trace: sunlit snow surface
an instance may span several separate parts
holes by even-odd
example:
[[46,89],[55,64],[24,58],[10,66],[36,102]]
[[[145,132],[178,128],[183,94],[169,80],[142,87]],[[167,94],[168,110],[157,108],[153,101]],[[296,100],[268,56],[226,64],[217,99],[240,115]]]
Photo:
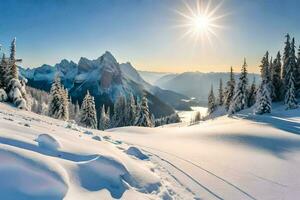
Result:
[[[163,127],[153,128],[127,127],[103,131],[89,130],[79,127],[70,129],[68,123],[41,116],[25,111],[20,111],[8,105],[0,103],[0,199],[16,200],[25,199],[45,199],[49,200],[68,199],[128,199],[132,200],[149,199],[161,199],[165,200],[174,199],[218,199],[241,200],[253,199],[272,200],[282,199],[289,200],[299,199],[300,193],[300,129],[300,109],[285,111],[283,106],[274,104],[272,115],[255,116],[249,109],[231,117],[226,116],[202,122],[197,125],[185,126],[184,121],[180,127]],[[99,135],[100,140],[92,139]]]

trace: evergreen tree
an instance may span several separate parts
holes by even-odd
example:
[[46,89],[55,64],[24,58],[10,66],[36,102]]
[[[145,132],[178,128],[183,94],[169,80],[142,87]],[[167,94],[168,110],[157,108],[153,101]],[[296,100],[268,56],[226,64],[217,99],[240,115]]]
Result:
[[213,85],[211,85],[211,89],[208,96],[208,108],[207,113],[210,114],[214,112],[216,108],[215,96],[214,95],[213,89]]
[[269,55],[268,50],[265,55],[266,56],[263,56],[260,67],[261,76],[262,80],[267,80],[265,81],[270,82],[271,78],[270,80],[271,76],[270,75],[270,70]]
[[220,79],[219,88],[218,93],[219,91],[218,98],[218,102],[219,106],[223,106],[224,102],[224,97],[223,88],[223,84],[222,79]]
[[128,122],[127,121],[128,112],[126,100],[124,96],[119,96],[114,105],[114,114],[113,114],[111,123],[112,127],[121,127],[126,126]]
[[297,97],[300,93],[300,46],[299,46],[297,58],[296,70],[295,71],[295,76],[294,76],[296,80],[295,79],[296,87],[295,85]]
[[279,51],[277,54],[276,60],[275,58],[274,60],[272,70],[272,77],[271,79],[273,88],[272,99],[274,101],[278,101],[282,100],[282,90],[283,88],[281,76],[281,56]]
[[149,127],[153,127],[154,125],[151,120],[151,116],[148,105],[148,101],[146,97],[144,96],[143,96],[140,106],[140,111],[137,118],[136,125],[137,126]]
[[249,89],[248,94],[248,101],[247,99],[248,105],[246,106],[250,107],[254,105],[256,101],[256,89],[255,78],[254,76],[253,81]]
[[81,111],[78,101],[76,101],[75,106],[74,112],[75,114],[75,118],[74,116],[75,121],[79,121],[80,115],[80,109]]
[[60,80],[60,77],[58,76],[57,75],[51,87],[50,94],[50,101],[48,111],[49,116],[50,116],[57,119],[62,119],[63,104],[62,103],[62,95],[61,91],[62,91]]
[[258,91],[257,97],[256,108],[256,113],[258,114],[271,113],[271,105],[272,101],[269,88],[268,87],[268,83],[266,81],[262,81],[261,85]]
[[[296,64],[295,47],[295,41],[293,37],[291,44],[290,45],[290,54],[287,65],[286,66],[286,73],[284,82],[285,90],[285,99],[287,95],[288,92],[289,94],[290,87],[289,89],[290,84],[291,86],[290,81],[294,81],[293,85],[294,85],[295,88],[295,79],[294,75],[296,71]],[[293,92],[296,93],[296,91]]]
[[297,99],[296,99],[294,83],[295,81],[293,80],[294,78],[293,72],[292,71],[289,77],[290,79],[287,86],[287,90],[285,95],[285,99],[284,104],[285,102],[286,109],[294,109],[298,107],[297,104]]
[[87,93],[83,100],[81,108],[80,121],[81,124],[86,127],[96,129],[97,127],[97,119],[96,110],[95,106],[94,97],[90,95],[89,91],[87,91]]
[[128,109],[128,116],[127,114],[128,119],[127,121],[129,126],[135,125],[136,118],[137,116],[136,109],[136,105],[135,100],[133,94],[130,94],[130,95],[127,107]]
[[271,82],[269,66],[268,55],[268,51],[263,58],[261,62],[262,64],[260,65],[261,71],[261,75],[262,81],[257,94],[256,109],[256,113],[259,114],[270,113],[271,111],[272,98],[271,97],[272,92],[271,87]]
[[286,37],[285,48],[284,47],[283,59],[282,74],[282,78],[285,85],[287,82],[286,75],[286,71],[287,67],[289,64],[290,52],[291,50],[290,37],[288,33],[285,37]]
[[16,38],[14,38],[11,44],[10,53],[10,60],[9,62],[11,75],[10,78],[13,78],[18,79],[18,68],[16,64]]
[[[110,124],[110,120],[109,116],[105,111],[105,105],[103,105],[101,111],[99,122],[99,129],[101,130],[105,130],[109,128]],[[108,109],[109,111],[109,108]]]
[[3,54],[0,64],[0,88],[5,89],[7,86],[7,81],[6,83],[7,77],[7,64],[5,56],[5,54]]
[[240,76],[239,78],[239,82],[236,88],[234,96],[232,102],[230,106],[229,113],[233,114],[234,113],[244,109],[247,107],[248,101],[247,103],[248,97],[248,85],[247,70],[247,66],[246,59],[244,59],[244,63],[242,67]]
[[225,107],[227,111],[228,111],[234,95],[235,85],[235,81],[233,72],[233,68],[231,66],[230,73],[230,78],[228,82],[227,80],[227,85],[225,91]]
[[69,118],[69,107],[68,92],[66,88],[65,90],[63,86],[61,86],[61,101],[62,105],[61,118],[62,120],[67,121]]

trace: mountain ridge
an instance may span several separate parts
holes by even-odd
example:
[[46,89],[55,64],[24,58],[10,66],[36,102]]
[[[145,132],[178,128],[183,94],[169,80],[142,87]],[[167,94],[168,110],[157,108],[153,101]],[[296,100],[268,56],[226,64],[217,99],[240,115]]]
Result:
[[[159,88],[153,86],[142,79],[132,65],[128,68],[132,71],[127,73],[121,70],[123,64],[119,64],[115,58],[110,52],[106,51],[104,54],[96,59],[91,60],[82,56],[77,64],[74,62],[63,59],[58,63],[53,66],[45,64],[36,68],[29,68],[25,69],[20,66],[20,74],[28,80],[28,85],[42,90],[49,91],[54,78],[58,74],[61,78],[62,84],[68,89],[73,101],[77,101],[81,102],[88,89],[95,98],[97,110],[104,104],[107,106],[112,106],[119,95],[127,96],[128,97],[131,92],[138,98],[145,94],[148,97],[150,110],[154,113],[155,117],[163,117],[174,113],[174,105],[187,97],[168,90],[164,98],[168,97],[167,99],[163,99],[156,95],[156,93],[164,94],[165,92]],[[130,74],[137,77],[136,78],[130,77]],[[154,108],[159,106],[163,109]]]

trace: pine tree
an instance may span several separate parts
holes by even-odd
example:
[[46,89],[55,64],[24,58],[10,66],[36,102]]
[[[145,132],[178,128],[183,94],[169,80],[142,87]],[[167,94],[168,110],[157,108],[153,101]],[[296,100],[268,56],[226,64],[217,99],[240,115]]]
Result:
[[262,81],[258,91],[256,99],[257,99],[256,104],[256,113],[259,114],[270,113],[271,111],[272,98],[271,97],[272,92],[271,87],[271,79],[270,72],[269,67],[270,69],[268,57],[268,51],[262,59],[260,67],[261,69],[261,75]]
[[256,108],[256,113],[258,114],[271,113],[271,105],[272,101],[269,88],[268,87],[268,83],[266,81],[262,81],[261,85],[258,91],[257,97]]
[[266,56],[263,56],[260,67],[261,76],[262,80],[267,80],[265,81],[269,82],[271,77],[270,76],[270,70],[269,55],[268,50],[265,55]]
[[292,71],[289,77],[290,79],[287,86],[287,90],[285,95],[285,99],[284,104],[285,102],[286,109],[294,109],[298,107],[297,105],[297,101],[295,93],[294,78],[293,72]]
[[127,122],[129,126],[135,125],[136,118],[137,116],[136,109],[136,105],[135,100],[133,94],[130,94],[130,95],[127,107],[128,107],[128,116],[127,114],[128,119]]
[[288,33],[285,37],[286,37],[285,48],[284,47],[283,59],[282,74],[282,78],[285,85],[287,82],[286,75],[286,71],[287,67],[289,64],[290,52],[291,50],[290,37]]
[[137,118],[136,125],[137,126],[149,127],[153,127],[154,125],[153,123],[152,125],[150,110],[149,112],[148,102],[147,98],[144,96],[143,96],[140,106],[140,111]]
[[233,72],[233,68],[231,66],[230,73],[230,78],[227,82],[227,84],[225,90],[225,107],[227,111],[228,111],[234,95],[235,85],[235,81]]
[[276,60],[275,58],[274,60],[272,70],[272,78],[271,78],[273,89],[273,93],[272,100],[276,102],[282,100],[282,90],[283,88],[281,76],[281,56],[279,51],[277,54]]
[[16,64],[16,38],[14,38],[11,44],[10,53],[10,59],[9,63],[10,67],[11,77],[9,78],[13,78],[18,79],[18,68]]
[[[99,122],[99,128],[100,130],[104,130],[108,129],[110,125],[110,121],[109,116],[105,111],[105,105],[103,105],[101,111]],[[109,108],[108,109],[109,111]]]
[[6,78],[7,64],[5,60],[5,55],[4,53],[0,63],[0,88],[5,89],[7,85],[6,82]]
[[126,100],[124,96],[119,96],[114,105],[114,112],[111,123],[112,127],[122,127],[127,125],[127,121],[128,112]]
[[247,99],[248,105],[246,106],[250,107],[254,105],[256,101],[256,89],[255,78],[254,76],[253,81],[249,89],[248,94],[248,101]]
[[63,104],[62,103],[62,95],[61,91],[62,91],[60,80],[60,77],[58,76],[57,75],[52,85],[50,92],[50,101],[48,111],[49,116],[50,116],[57,119],[62,119]]
[[223,88],[223,84],[222,79],[220,79],[219,88],[218,93],[219,91],[218,96],[218,102],[219,106],[223,106],[224,102],[224,97]]
[[74,110],[75,118],[74,116],[75,121],[79,121],[80,115],[80,109],[81,111],[78,101],[76,101]]
[[61,118],[62,120],[67,121],[69,118],[69,107],[68,92],[66,88],[65,90],[63,86],[62,85],[61,92],[61,101],[62,105]]
[[294,76],[296,80],[295,79],[296,87],[295,85],[296,91],[297,96],[300,95],[300,46],[299,46],[297,58],[296,70],[295,71],[295,76]]
[[94,97],[90,95],[89,91],[87,91],[87,93],[83,100],[81,108],[80,121],[81,124],[86,127],[96,129],[97,127],[97,119],[96,110],[95,106]]
[[[290,81],[294,81],[294,83],[293,84],[295,88],[295,79],[294,75],[296,71],[296,64],[295,47],[295,41],[293,37],[291,44],[290,45],[290,53],[287,65],[286,66],[286,73],[284,82],[285,90],[285,99],[287,95],[287,92],[288,94],[290,89],[289,86],[291,85]],[[296,93],[296,91],[293,92]]]
[[232,114],[241,110],[245,109],[247,107],[248,101],[247,103],[248,97],[248,85],[247,70],[247,66],[246,59],[244,59],[244,63],[242,67],[238,85],[237,85],[236,89],[232,102],[230,106],[229,113]]
[[211,89],[208,96],[208,108],[207,113],[210,114],[214,112],[216,108],[215,96],[214,95],[213,89],[213,85],[211,85]]

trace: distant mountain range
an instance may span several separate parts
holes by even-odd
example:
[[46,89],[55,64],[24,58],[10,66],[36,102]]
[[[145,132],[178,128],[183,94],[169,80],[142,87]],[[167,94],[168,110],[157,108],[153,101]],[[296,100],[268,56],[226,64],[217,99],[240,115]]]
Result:
[[112,54],[110,52],[106,52],[101,56],[93,61],[83,57],[81,57],[77,65],[75,62],[64,59],[59,63],[54,66],[52,66],[45,64],[40,67],[31,69],[32,68],[20,68],[20,74],[28,80],[28,85],[42,90],[49,91],[52,83],[57,73],[61,78],[62,83],[68,90],[73,102],[78,101],[81,103],[88,89],[95,98],[97,110],[99,111],[102,104],[112,106],[119,95],[129,96],[130,93],[140,98],[144,94],[146,95],[149,101],[149,108],[156,117],[166,116],[174,113],[174,109],[182,108],[186,109],[190,109],[188,104],[182,99],[188,99],[188,97],[173,91],[164,90],[150,84],[144,80],[130,63],[119,64]]
[[[163,89],[174,91],[185,95],[190,98],[194,97],[199,100],[201,105],[207,105],[207,99],[208,93],[212,84],[216,93],[219,87],[219,82],[221,78],[223,81],[223,87],[225,87],[227,82],[229,78],[229,73],[211,73],[191,72],[187,72],[179,74],[168,74],[163,76],[154,82],[154,86],[155,85]],[[257,85],[260,81],[260,76],[257,74],[249,74],[248,78],[250,85],[255,77]],[[240,74],[235,74],[236,83],[237,82]]]
[[159,72],[143,71],[138,71],[138,72],[143,79],[147,82],[153,85],[156,81],[164,76],[165,76],[172,73],[167,72]]

